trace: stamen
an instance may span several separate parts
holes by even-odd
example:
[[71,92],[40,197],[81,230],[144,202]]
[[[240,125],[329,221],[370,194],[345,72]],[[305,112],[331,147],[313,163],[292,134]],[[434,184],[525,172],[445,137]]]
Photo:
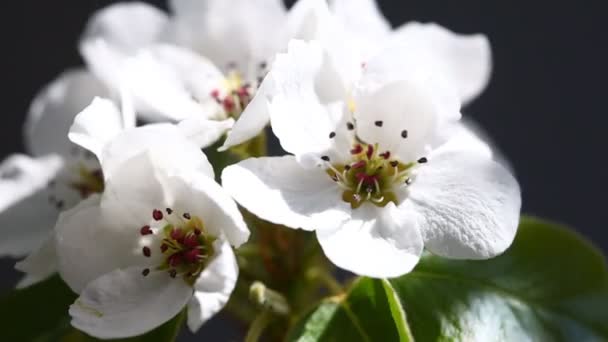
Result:
[[145,276],[149,275],[150,271],[151,270],[147,268],[142,271],[142,274],[145,278]]
[[329,135],[329,138],[332,139],[336,136],[336,133],[335,132],[331,132]]
[[389,159],[391,154],[390,151],[387,151],[378,155],[382,156],[381,157],[388,160]]
[[148,225],[141,227],[140,232],[141,235],[143,236],[153,234],[153,233],[149,225]]
[[171,269],[169,273],[170,277],[172,278],[176,278],[177,274],[177,270],[173,269]]
[[146,246],[142,248],[143,255],[146,257],[150,257],[151,255],[151,249],[148,247]]
[[184,213],[183,216],[185,219],[189,220],[191,219],[191,215],[188,213]]
[[382,127],[383,125],[383,121],[375,121],[374,124],[378,127]]
[[170,208],[166,208],[166,211],[168,215],[171,215],[173,212],[174,211]]
[[354,128],[354,124],[350,122],[347,122],[347,129],[349,130],[353,130]]
[[322,156],[321,159],[327,162],[331,161],[329,160],[331,159],[327,156]]
[[408,132],[407,130],[403,130],[401,133],[401,137],[405,139],[406,138],[408,137]]
[[155,209],[153,212],[152,216],[154,220],[159,221],[163,219],[163,214],[161,210]]
[[423,164],[428,162],[428,159],[425,157],[423,157],[419,159],[418,162],[418,163]]
[[350,153],[354,155],[357,154],[361,153],[363,151],[363,147],[362,146],[358,144],[359,145],[357,145],[352,149],[351,149]]
[[357,169],[362,168],[366,166],[366,161],[362,160],[359,161],[351,165],[352,169]]
[[367,151],[366,154],[368,159],[371,159],[374,153],[374,147],[372,145],[368,145]]

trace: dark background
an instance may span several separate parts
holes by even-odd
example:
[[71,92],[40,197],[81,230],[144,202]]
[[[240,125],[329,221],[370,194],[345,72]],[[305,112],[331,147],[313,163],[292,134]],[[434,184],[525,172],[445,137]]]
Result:
[[[490,85],[482,96],[464,110],[465,115],[473,118],[481,125],[512,164],[523,189],[523,211],[571,225],[607,252],[608,244],[606,197],[606,143],[602,140],[607,134],[606,120],[608,97],[605,93],[607,85],[608,40],[605,25],[608,18],[599,1],[511,1],[379,0],[382,10],[394,25],[413,20],[438,23],[460,33],[485,33],[491,41],[494,58],[494,70]],[[22,1],[3,1],[0,6],[2,41],[0,60],[2,91],[1,101],[0,158],[23,149],[21,128],[30,100],[40,88],[67,67],[82,64],[76,49],[76,42],[88,16],[96,10],[115,1],[86,0]],[[9,271],[12,261],[4,260],[0,265],[0,290],[8,289],[14,282],[15,274]],[[215,322],[214,327],[225,331],[219,336],[232,335]],[[209,329],[204,328],[202,336],[211,337]],[[165,1],[147,1],[162,7]],[[538,248],[543,248],[543,241],[538,241]]]

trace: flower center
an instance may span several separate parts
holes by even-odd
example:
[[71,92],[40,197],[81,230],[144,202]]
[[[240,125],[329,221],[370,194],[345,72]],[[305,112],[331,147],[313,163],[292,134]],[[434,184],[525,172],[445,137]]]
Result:
[[229,63],[227,75],[220,88],[212,90],[211,95],[216,102],[222,106],[226,114],[230,117],[237,119],[242,113],[253,98],[257,90],[261,84],[267,72],[267,64],[264,62],[258,64],[257,78],[250,82],[246,82],[242,72],[233,63]]
[[84,199],[94,193],[102,193],[104,189],[104,182],[102,170],[100,168],[90,169],[84,166],[80,166],[78,170],[78,176],[76,180],[71,182],[69,185],[71,188],[79,192],[80,196]]
[[349,164],[330,164],[327,155],[321,158],[328,163],[327,174],[343,189],[342,198],[345,202],[349,203],[353,209],[360,207],[365,201],[384,208],[390,201],[398,205],[398,198],[394,190],[401,186],[407,186],[412,183],[411,172],[416,164],[427,162],[425,158],[421,158],[418,162],[404,163],[392,157],[390,151],[379,153],[378,144],[372,144],[356,143],[350,151],[352,158]]
[[[159,251],[162,255],[162,262],[155,270],[167,271],[172,278],[181,277],[188,283],[192,285],[208,264],[215,252],[213,244],[216,239],[206,231],[203,221],[199,217],[184,213],[180,215],[168,207],[164,212],[155,208],[152,214],[153,221],[160,223],[156,229],[148,225],[139,228],[141,236],[156,235],[161,239]],[[153,250],[148,246],[144,246],[141,251],[145,257],[152,257]],[[146,269],[141,273],[145,276],[149,275],[150,269]]]

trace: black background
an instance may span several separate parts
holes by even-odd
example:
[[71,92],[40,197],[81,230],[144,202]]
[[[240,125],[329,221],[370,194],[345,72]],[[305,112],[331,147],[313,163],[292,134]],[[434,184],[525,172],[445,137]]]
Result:
[[[485,33],[491,41],[494,58],[494,69],[490,85],[482,96],[464,110],[464,114],[478,121],[513,165],[523,190],[523,211],[571,225],[606,251],[608,247],[608,228],[606,222],[606,143],[601,139],[606,137],[607,81],[608,44],[605,25],[607,17],[600,1],[503,1],[388,0],[379,2],[384,13],[395,26],[411,20],[436,22],[460,33]],[[82,64],[76,49],[76,42],[88,16],[97,9],[114,2],[96,0],[46,1],[23,0],[19,1],[3,1],[0,8],[2,37],[0,59],[1,76],[0,157],[23,149],[21,130],[27,107],[35,93],[64,69]],[[2,289],[8,289],[14,281],[14,274],[8,270],[13,262],[3,261],[0,275],[5,277],[0,283]],[[147,1],[162,7],[165,1]],[[220,336],[235,335],[224,331]],[[538,248],[543,248],[543,241],[538,241]]]

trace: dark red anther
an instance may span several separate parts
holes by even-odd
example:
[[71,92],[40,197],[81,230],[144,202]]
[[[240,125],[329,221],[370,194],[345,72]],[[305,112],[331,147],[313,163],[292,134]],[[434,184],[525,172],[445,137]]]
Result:
[[146,246],[142,248],[143,255],[146,257],[150,257],[151,255],[151,249],[148,247]]
[[153,233],[149,225],[148,225],[141,227],[140,232],[141,235],[143,236],[153,234]]
[[367,151],[366,154],[368,159],[371,159],[373,155],[374,151],[374,147],[372,145],[368,145]]
[[365,173],[361,172],[359,174],[358,172],[355,176],[359,182],[363,182],[363,184],[368,185],[374,185],[377,180],[377,176],[375,175],[369,175]]
[[381,157],[387,160],[389,159],[391,155],[390,151],[386,151],[386,152],[380,154]]
[[358,154],[362,152],[363,151],[363,147],[361,145],[356,145],[351,151],[350,150],[351,154]]
[[237,90],[237,94],[241,100],[244,98],[245,98],[249,97],[249,93],[248,86],[246,85],[244,85]]
[[198,262],[198,259],[200,255],[200,251],[198,249],[194,248],[184,252],[184,258],[187,262],[191,263],[195,263]]
[[153,212],[152,216],[154,220],[159,221],[163,219],[163,215],[162,211],[155,209]]
[[187,247],[190,248],[194,248],[198,246],[199,246],[199,244],[198,237],[194,234],[189,234],[185,236],[183,244]]
[[353,169],[357,169],[362,168],[366,166],[366,161],[362,160],[359,161],[351,165],[352,170]]
[[214,89],[213,91],[212,89],[211,95],[214,99],[218,99],[220,94],[220,93],[218,89]]
[[176,267],[180,265],[183,261],[183,257],[181,253],[173,253],[168,259],[168,264],[172,267]]
[[168,250],[169,246],[168,245],[163,243],[164,244],[161,244],[160,248],[162,253],[164,253]]
[[398,161],[391,161],[390,164],[392,167],[397,167],[399,163]]
[[225,110],[225,111],[229,112],[233,111],[235,107],[235,103],[233,99],[230,97],[226,97],[223,101],[222,103]]
[[182,229],[178,228],[175,228],[171,231],[170,236],[173,240],[174,240],[178,241],[182,239],[184,235]]
[[199,236],[203,233],[202,232],[200,229],[196,228],[194,230],[194,234],[198,236]]

